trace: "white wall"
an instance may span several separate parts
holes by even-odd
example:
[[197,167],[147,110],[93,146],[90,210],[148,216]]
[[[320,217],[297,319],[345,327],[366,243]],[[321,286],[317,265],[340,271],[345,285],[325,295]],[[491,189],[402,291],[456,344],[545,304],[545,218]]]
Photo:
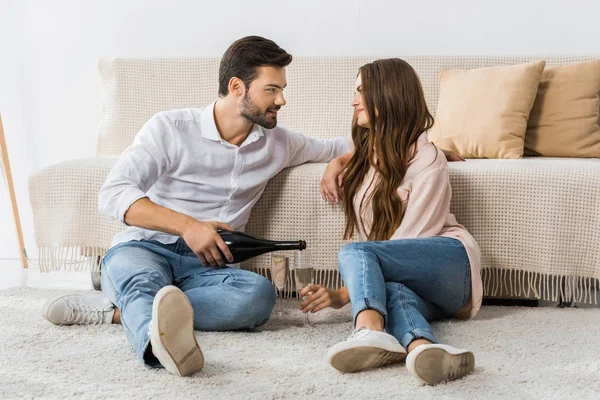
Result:
[[[100,1],[68,0],[0,0],[0,111],[3,117],[27,248],[30,256],[37,257],[26,179],[32,172],[56,162],[73,158],[93,156],[102,95],[96,71],[96,59],[101,56],[219,56],[233,40],[249,34],[258,34],[271,38],[294,55],[386,55],[461,54],[500,55],[600,53],[600,2],[596,0],[543,0],[469,1],[465,0],[389,1],[312,0],[294,1],[232,0],[210,1],[186,0],[106,0]],[[0,258],[19,258],[6,186],[0,183]]]

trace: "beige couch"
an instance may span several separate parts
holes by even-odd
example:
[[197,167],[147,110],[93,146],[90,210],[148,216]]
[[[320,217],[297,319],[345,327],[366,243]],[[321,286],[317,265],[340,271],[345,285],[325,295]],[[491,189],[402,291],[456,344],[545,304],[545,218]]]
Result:
[[[600,159],[525,158],[516,160],[469,160],[464,163],[450,163],[450,170],[453,193],[452,209],[458,220],[470,230],[480,245],[485,295],[535,298],[555,301],[559,299],[592,302],[600,274]],[[30,177],[30,187],[37,242],[40,252],[40,264],[43,270],[76,269],[94,267],[108,248],[113,236],[123,228],[121,224],[101,215],[97,210],[97,193],[117,157],[132,141],[139,128],[156,112],[168,109],[205,106],[216,99],[218,58],[193,59],[103,59],[99,61],[99,71],[105,94],[97,145],[97,157],[63,162],[44,169]],[[337,252],[342,244],[343,216],[339,205],[322,202],[319,192],[319,183],[326,164],[308,164],[283,171],[270,182],[253,212],[246,231],[263,237],[277,239],[305,239],[313,251],[316,262],[316,281],[338,288],[341,283],[337,270]],[[373,58],[296,58],[288,69],[287,105],[281,110],[280,123],[296,131],[320,138],[347,136],[350,128],[351,109],[350,105],[357,68]],[[439,68],[470,68],[521,63],[535,59],[527,57],[402,57],[414,66],[421,77],[430,110],[435,113],[439,89],[437,72]],[[261,256],[247,263],[246,267],[268,276],[269,256]],[[548,66],[594,59],[593,57],[545,57]]]

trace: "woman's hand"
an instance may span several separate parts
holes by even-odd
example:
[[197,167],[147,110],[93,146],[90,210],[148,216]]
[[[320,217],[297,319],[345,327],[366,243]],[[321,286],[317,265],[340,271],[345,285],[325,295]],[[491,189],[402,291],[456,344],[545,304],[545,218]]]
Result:
[[340,183],[339,178],[341,172],[343,168],[340,161],[337,158],[330,161],[325,171],[321,181],[321,187],[320,189],[323,200],[325,201],[329,200],[334,203],[337,204],[339,200],[339,187]]
[[330,307],[335,309],[339,309],[349,302],[349,296],[346,288],[344,287],[339,290],[329,290],[325,287],[321,285],[309,285],[299,292],[301,297],[307,296],[300,307],[303,312],[310,312],[315,313],[325,308]]
[[339,188],[341,184],[341,173],[345,164],[350,158],[353,153],[349,152],[330,161],[325,171],[321,181],[321,194],[324,201],[328,199],[334,203],[337,204],[339,200]]
[[448,150],[442,150],[448,162],[459,161],[465,161],[465,159],[461,156],[458,154]]

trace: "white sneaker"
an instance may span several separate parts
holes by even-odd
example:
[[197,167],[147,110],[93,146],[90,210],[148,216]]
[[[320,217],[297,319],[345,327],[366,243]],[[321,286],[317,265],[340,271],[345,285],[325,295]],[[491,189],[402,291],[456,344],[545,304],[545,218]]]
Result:
[[76,324],[80,325],[93,324],[111,324],[115,311],[115,306],[102,294],[85,295],[77,294],[69,294],[50,299],[44,304],[42,312],[43,317],[49,321],[57,325],[72,325]]
[[331,366],[342,372],[355,372],[370,368],[382,367],[388,365],[402,362],[406,356],[406,351],[393,335],[383,332],[370,330],[365,327],[359,327],[352,333],[346,341],[338,343],[331,348],[328,353],[329,362]]
[[152,317],[149,328],[150,339],[153,353],[165,369],[174,374],[181,376],[187,376],[201,370],[204,364],[204,357],[194,335],[194,318],[192,306],[183,292],[175,286],[166,286],[159,291],[155,297],[153,304]]
[[438,344],[425,344],[419,346],[407,355],[406,364],[409,371],[421,382],[430,385],[434,385],[441,382],[460,378],[474,371],[475,363],[475,359],[474,355],[470,350],[458,349],[448,345]]

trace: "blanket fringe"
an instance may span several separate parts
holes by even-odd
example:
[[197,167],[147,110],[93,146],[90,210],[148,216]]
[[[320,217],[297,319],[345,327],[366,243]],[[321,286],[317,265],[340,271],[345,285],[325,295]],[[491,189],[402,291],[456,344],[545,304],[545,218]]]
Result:
[[536,272],[507,269],[488,268],[482,270],[482,278],[484,290],[484,297],[519,298],[535,299],[556,302],[560,301],[593,304],[598,305],[598,292],[600,280],[593,277],[582,277],[562,275],[553,275]]
[[96,272],[100,271],[100,264],[105,253],[106,255],[107,249],[99,247],[76,247],[78,246],[66,247],[39,247],[39,267],[41,272],[46,272],[66,270],[67,271],[87,271],[92,270]]
[[[598,295],[600,280],[592,277],[579,277],[560,275],[550,275],[537,272],[502,269],[483,269],[482,278],[484,290],[484,297],[517,298],[533,299],[556,302],[569,302],[593,304],[598,305]],[[314,283],[322,285],[335,290],[341,288],[342,284],[341,277],[337,270],[315,270],[313,278]],[[293,269],[288,272],[288,278],[284,294],[285,299],[293,296],[295,289],[295,277]],[[249,269],[271,280],[270,269],[262,267],[253,267]]]
[[[556,302],[560,301],[593,304],[598,305],[600,279],[592,277],[583,277],[563,275],[554,275],[537,272],[508,269],[492,268],[483,268],[482,273],[482,279],[484,291],[484,297],[519,298],[535,299]],[[67,247],[39,247],[39,264],[41,272],[45,272],[65,270],[70,271],[99,271],[103,256],[107,253],[107,249],[99,247],[79,247],[75,246]],[[335,290],[342,287],[342,280],[338,270],[318,269],[313,272],[313,282]],[[289,268],[286,285],[283,294],[286,299],[292,297],[296,292],[294,268]],[[248,269],[257,273],[271,280],[270,268],[251,265]]]

